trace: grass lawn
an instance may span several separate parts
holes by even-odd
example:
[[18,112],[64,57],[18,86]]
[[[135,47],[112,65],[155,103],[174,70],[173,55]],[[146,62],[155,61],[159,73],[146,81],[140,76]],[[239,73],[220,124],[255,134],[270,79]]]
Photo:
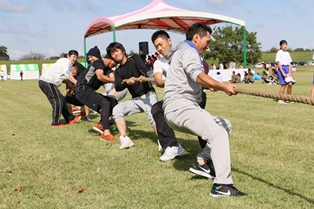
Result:
[[[100,135],[92,131],[93,124],[98,121],[99,116],[91,114],[93,122],[82,121],[62,128],[51,128],[51,107],[45,96],[40,90],[36,81],[9,81],[0,82],[0,147],[0,208],[149,208],[201,208],[314,208],[313,172],[314,151],[313,106],[298,103],[282,105],[271,99],[242,95],[229,97],[223,92],[207,93],[207,110],[213,114],[228,118],[233,123],[233,133],[230,141],[234,184],[242,191],[248,193],[248,197],[238,198],[214,198],[209,196],[212,180],[205,179],[188,172],[189,167],[200,150],[196,136],[177,133],[180,142],[187,151],[184,155],[170,162],[159,162],[160,154],[157,150],[156,138],[145,115],[139,114],[127,117],[129,135],[135,143],[135,148],[119,151],[118,133],[116,132],[116,140],[112,142],[100,141]],[[293,94],[309,96],[314,68],[298,68],[294,75],[297,82],[293,87]],[[279,85],[264,85],[259,80],[252,85],[239,84],[244,88],[260,89],[264,91],[279,92]],[[157,89],[159,98],[162,99],[162,89]],[[82,188],[82,192],[77,191]]]

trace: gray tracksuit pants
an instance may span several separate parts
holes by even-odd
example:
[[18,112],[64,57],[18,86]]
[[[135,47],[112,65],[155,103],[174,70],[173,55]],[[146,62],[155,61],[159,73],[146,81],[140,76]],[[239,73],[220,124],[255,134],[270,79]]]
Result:
[[233,184],[231,173],[230,149],[229,144],[229,135],[231,130],[231,126],[230,122],[224,119],[218,122],[217,123],[218,118],[213,116],[208,112],[196,105],[194,106],[188,106],[166,113],[165,116],[167,122],[171,128],[178,131],[196,135],[207,141],[207,145],[203,151],[200,155],[206,159],[211,158],[215,167],[216,177],[214,180],[214,183],[223,184]]

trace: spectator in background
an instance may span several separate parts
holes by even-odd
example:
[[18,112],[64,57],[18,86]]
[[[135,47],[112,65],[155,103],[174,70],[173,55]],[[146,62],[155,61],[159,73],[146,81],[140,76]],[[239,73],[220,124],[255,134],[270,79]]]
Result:
[[146,70],[149,71],[153,71],[153,67],[154,61],[151,56],[152,55],[148,55],[146,62]]
[[20,74],[21,82],[23,79],[23,74],[24,74],[22,70],[21,70]]
[[0,75],[2,82],[4,79],[4,72],[2,71],[0,71]]
[[248,82],[249,84],[253,84],[254,82],[254,74],[253,76],[252,72],[249,71],[248,74]]
[[157,52],[155,52],[155,55],[157,59],[160,59],[161,55]]
[[217,75],[216,80],[221,83],[223,83],[223,78],[220,72],[217,72]]
[[215,64],[212,64],[211,66],[211,70],[216,70],[216,68]]
[[236,80],[236,76],[235,71],[233,71],[231,76],[231,80],[228,81],[231,83],[237,83],[235,82]]
[[[286,51],[288,45],[286,40],[281,40],[280,43],[280,50],[277,52],[276,57],[276,61],[278,65],[278,76],[281,86],[279,93],[280,94],[284,94],[286,87],[287,87],[287,94],[291,96],[292,90],[293,79],[289,79],[290,77],[292,78],[292,73],[291,64],[292,60],[288,51]],[[283,104],[287,103],[286,102],[282,100],[278,100],[278,103]]]
[[262,72],[262,76],[261,77],[263,81],[263,83],[265,83],[269,84],[270,82],[269,76],[270,77],[267,73],[266,70]]
[[314,98],[314,73],[313,75],[313,79],[312,86],[311,97]]
[[244,77],[242,81],[242,83],[248,83],[248,74],[245,70],[244,75]]
[[204,73],[208,75],[209,70],[209,66],[207,62],[203,59],[202,58],[202,63],[204,67]]
[[235,83],[241,83],[241,75],[242,74],[238,73],[235,78]]
[[224,66],[221,62],[219,65],[219,70],[223,70],[224,68]]

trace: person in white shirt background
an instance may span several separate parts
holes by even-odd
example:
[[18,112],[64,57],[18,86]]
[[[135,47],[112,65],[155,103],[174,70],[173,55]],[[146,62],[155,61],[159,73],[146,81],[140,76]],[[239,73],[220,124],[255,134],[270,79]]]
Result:
[[[287,93],[289,95],[291,95],[292,91],[292,85],[294,81],[293,82],[292,75],[292,71],[291,64],[292,60],[290,56],[289,52],[286,51],[288,45],[286,40],[281,40],[280,43],[280,49],[277,53],[276,56],[276,60],[278,67],[278,78],[281,85],[281,86],[279,93],[283,95],[287,86]],[[286,102],[282,100],[279,100],[278,103],[283,104],[287,103]],[[288,83],[287,80],[287,79],[289,79]]]

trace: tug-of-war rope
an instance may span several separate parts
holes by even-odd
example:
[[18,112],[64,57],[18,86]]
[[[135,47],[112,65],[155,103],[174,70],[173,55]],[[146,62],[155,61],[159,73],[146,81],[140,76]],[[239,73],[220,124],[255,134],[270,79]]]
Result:
[[[307,97],[303,96],[293,95],[279,94],[270,92],[266,92],[257,90],[240,88],[239,89],[238,87],[233,90],[237,93],[255,96],[259,97],[270,98],[278,100],[280,100],[292,102],[301,103],[310,105],[314,105],[314,98]],[[143,77],[142,80],[148,82],[154,82],[154,80],[153,78],[149,78]],[[139,78],[134,78],[134,80],[139,81]],[[123,82],[127,82],[128,79],[124,79]]]

